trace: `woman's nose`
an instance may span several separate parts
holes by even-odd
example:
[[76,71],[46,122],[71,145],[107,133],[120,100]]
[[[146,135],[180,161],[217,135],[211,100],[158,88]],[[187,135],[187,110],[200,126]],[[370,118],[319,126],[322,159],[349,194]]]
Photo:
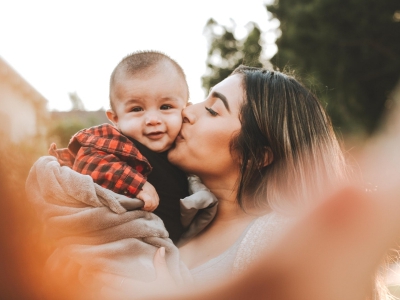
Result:
[[146,115],[146,117],[145,121],[146,125],[156,125],[161,123],[161,119],[157,113],[150,113]]
[[184,123],[189,123],[193,124],[193,123],[195,119],[195,115],[196,109],[198,105],[199,104],[193,104],[186,106],[182,111],[183,124]]

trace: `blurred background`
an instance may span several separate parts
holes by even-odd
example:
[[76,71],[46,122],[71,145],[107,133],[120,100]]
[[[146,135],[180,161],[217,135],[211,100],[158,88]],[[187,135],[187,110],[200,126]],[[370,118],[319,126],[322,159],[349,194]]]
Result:
[[[318,95],[329,113],[349,160],[356,166],[357,153],[369,137],[379,131],[385,117],[394,106],[394,100],[400,92],[400,2],[396,0],[305,0],[301,1],[287,0],[219,0],[187,1],[183,0],[113,1],[2,1],[0,5],[0,153],[1,236],[0,299],[40,299],[40,291],[37,287],[45,259],[52,248],[51,242],[45,239],[40,222],[26,200],[24,185],[29,169],[39,156],[46,155],[49,144],[55,141],[60,148],[66,146],[71,136],[80,129],[106,122],[105,111],[108,107],[108,91],[109,77],[114,67],[125,55],[138,50],[156,50],[164,52],[181,64],[187,76],[192,102],[202,101],[210,88],[223,79],[239,64],[272,67],[293,74]],[[390,275],[389,286],[395,294],[399,283],[397,271]]]

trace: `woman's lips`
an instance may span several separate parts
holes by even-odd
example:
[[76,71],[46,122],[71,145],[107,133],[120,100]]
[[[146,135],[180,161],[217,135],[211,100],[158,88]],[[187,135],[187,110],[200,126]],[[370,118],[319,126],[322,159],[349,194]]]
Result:
[[184,139],[181,132],[180,132],[177,137],[176,139],[176,143],[177,142],[184,140]]

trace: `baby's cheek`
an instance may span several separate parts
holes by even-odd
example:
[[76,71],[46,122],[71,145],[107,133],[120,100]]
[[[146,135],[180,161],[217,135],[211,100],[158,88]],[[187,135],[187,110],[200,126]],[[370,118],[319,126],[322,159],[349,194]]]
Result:
[[182,117],[179,113],[179,115],[175,115],[171,116],[170,121],[169,119],[168,129],[172,135],[178,135],[179,132],[182,126]]

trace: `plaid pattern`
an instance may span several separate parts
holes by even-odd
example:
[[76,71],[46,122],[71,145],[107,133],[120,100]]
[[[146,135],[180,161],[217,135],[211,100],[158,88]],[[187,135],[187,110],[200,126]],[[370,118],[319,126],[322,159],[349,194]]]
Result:
[[67,166],[82,174],[90,175],[94,182],[117,193],[132,197],[136,196],[146,181],[146,177],[150,172],[152,168],[147,160],[139,151],[131,141],[110,124],[104,124],[79,131],[72,137],[67,148],[58,149],[55,143],[51,144],[49,154],[56,157],[61,166]]

